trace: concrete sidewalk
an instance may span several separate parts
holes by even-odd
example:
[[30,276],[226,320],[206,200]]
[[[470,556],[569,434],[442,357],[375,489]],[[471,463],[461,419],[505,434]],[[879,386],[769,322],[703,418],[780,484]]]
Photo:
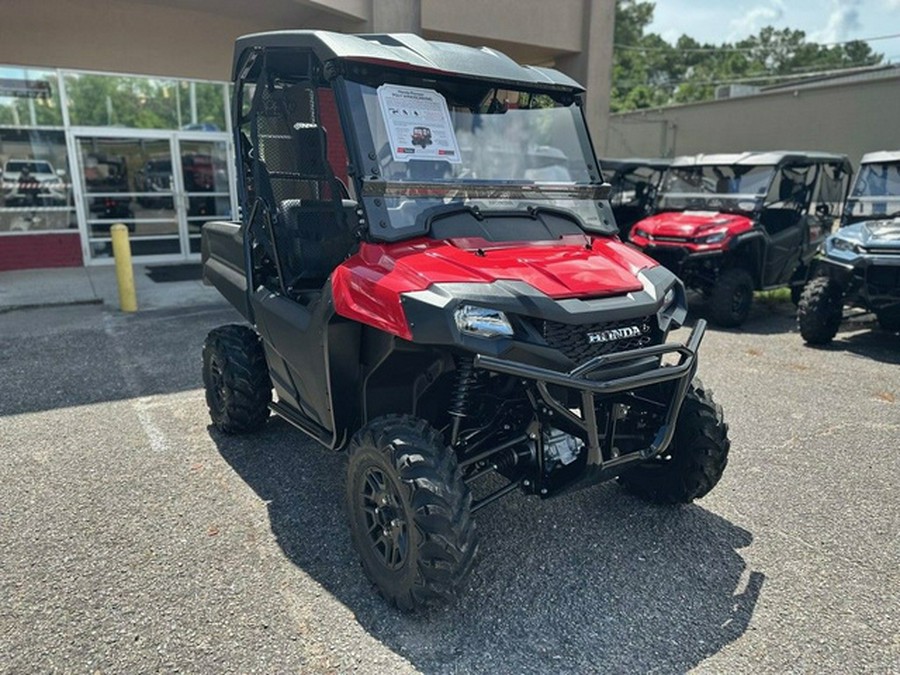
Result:
[[[90,267],[38,269],[0,272],[0,313],[16,309],[77,304],[104,304],[116,310],[119,306],[118,291],[114,265]],[[135,265],[134,273],[138,310],[168,308],[223,302],[223,298],[213,287],[205,286],[199,280],[156,282],[147,273],[158,264],[148,265]],[[196,268],[199,263],[185,265]]]

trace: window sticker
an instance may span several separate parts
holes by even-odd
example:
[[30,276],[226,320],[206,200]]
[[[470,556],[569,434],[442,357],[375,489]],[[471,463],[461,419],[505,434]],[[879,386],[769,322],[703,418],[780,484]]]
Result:
[[378,88],[377,94],[387,129],[394,161],[407,162],[412,159],[437,160],[460,163],[461,159],[457,140],[445,98],[435,90],[384,84]]

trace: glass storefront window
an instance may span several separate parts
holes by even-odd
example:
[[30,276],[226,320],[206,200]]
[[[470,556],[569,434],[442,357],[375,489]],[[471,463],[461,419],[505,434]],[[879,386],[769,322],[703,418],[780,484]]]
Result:
[[66,73],[65,79],[71,124],[79,126],[93,126],[204,131],[225,131],[224,83],[185,81],[135,76],[78,73]]
[[222,84],[207,82],[193,82],[181,81],[179,85],[179,128],[184,130],[207,131],[226,131],[224,97],[224,89]]
[[2,236],[46,232],[80,235],[89,260],[111,257],[110,228],[115,223],[124,223],[130,232],[133,256],[191,257],[199,252],[201,228],[209,221],[232,218],[233,190],[230,174],[228,83],[145,76],[109,74],[0,65],[0,246]]
[[153,129],[175,129],[178,124],[176,93],[177,86],[174,81],[139,77],[82,73],[76,74],[66,73],[65,82],[71,123],[80,126],[108,126]]
[[70,170],[67,159],[65,135],[61,130],[9,128],[0,127],[0,232],[17,232],[77,229]]
[[63,126],[63,121],[58,86],[57,76],[55,71],[0,66],[0,126],[25,127]]

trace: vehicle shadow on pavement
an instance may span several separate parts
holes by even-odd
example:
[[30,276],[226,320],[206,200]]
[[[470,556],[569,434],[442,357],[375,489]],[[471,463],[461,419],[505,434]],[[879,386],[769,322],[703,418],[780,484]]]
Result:
[[204,333],[212,324],[241,318],[234,310],[217,304],[194,307],[147,311],[131,316],[112,313],[100,306],[63,307],[16,311],[0,317],[0,380],[4,393],[0,398],[0,417],[116,401],[127,401],[138,397],[189,391],[201,386],[199,357]]
[[224,459],[267,504],[272,531],[286,557],[352,610],[358,622],[375,638],[425,672],[527,672],[609,670],[684,672],[723,648],[746,632],[763,585],[764,574],[749,569],[738,551],[752,542],[751,533],[697,505],[672,508],[653,507],[627,495],[612,483],[544,502],[517,494],[488,507],[476,517],[480,535],[480,559],[460,602],[419,616],[403,614],[385,605],[365,578],[349,539],[343,508],[344,456],[322,450],[280,420],[272,419],[263,433],[253,437],[227,437],[210,428],[210,433]]
[[872,322],[867,325],[845,322],[832,342],[823,346],[803,345],[808,349],[822,351],[839,351],[848,352],[859,356],[889,364],[900,365],[900,335],[879,328]]
[[703,318],[710,322],[711,327],[721,332],[768,335],[797,332],[796,315],[796,308],[791,302],[780,302],[754,301],[747,319],[741,326],[734,328],[723,328],[710,321],[710,310],[708,305],[700,295],[692,294],[689,301],[688,325],[693,325],[698,318]]

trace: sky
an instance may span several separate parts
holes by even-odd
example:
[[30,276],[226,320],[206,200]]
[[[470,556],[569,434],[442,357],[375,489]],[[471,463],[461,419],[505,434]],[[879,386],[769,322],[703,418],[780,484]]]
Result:
[[[716,44],[726,41],[732,42],[756,33],[765,25],[806,31],[807,38],[821,42],[832,42],[895,34],[900,34],[900,0],[655,0],[656,10],[649,31],[659,34],[670,43],[684,33],[702,42]],[[876,52],[884,54],[886,62],[900,63],[900,37],[890,39],[871,41],[871,46]]]

